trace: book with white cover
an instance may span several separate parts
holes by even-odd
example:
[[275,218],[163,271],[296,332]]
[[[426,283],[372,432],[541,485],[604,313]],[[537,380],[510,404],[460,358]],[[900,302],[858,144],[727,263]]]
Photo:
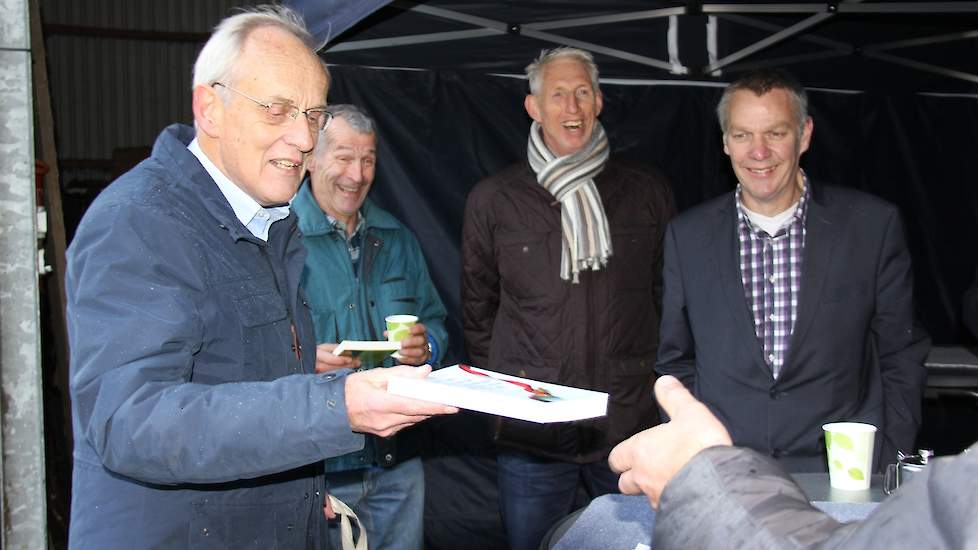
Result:
[[426,379],[416,379],[396,377],[387,382],[389,393],[481,412],[542,423],[571,421],[604,416],[607,411],[608,393],[576,388],[511,376],[483,369],[461,365],[455,365],[432,372]]
[[333,354],[338,356],[346,354],[360,359],[362,367],[372,367],[383,362],[388,357],[400,349],[400,342],[378,341],[343,340],[333,349]]

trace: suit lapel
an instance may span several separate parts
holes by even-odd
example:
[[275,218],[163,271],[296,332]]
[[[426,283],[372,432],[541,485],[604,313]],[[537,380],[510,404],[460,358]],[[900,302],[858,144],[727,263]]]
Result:
[[739,244],[736,213],[733,195],[728,195],[729,199],[722,204],[713,218],[717,221],[711,228],[708,241],[719,282],[725,296],[729,312],[733,320],[737,338],[746,348],[749,355],[766,376],[771,377],[773,373],[764,360],[763,348],[756,335],[753,316],[746,298],[739,263]]
[[839,246],[846,220],[846,213],[825,203],[825,198],[818,191],[817,185],[812,187],[812,198],[807,211],[805,246],[803,258],[801,286],[797,314],[785,362],[785,371],[790,369],[811,326],[820,303],[833,251]]

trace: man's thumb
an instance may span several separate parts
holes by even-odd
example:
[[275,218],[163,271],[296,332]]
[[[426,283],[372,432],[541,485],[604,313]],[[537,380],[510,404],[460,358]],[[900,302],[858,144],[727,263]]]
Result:
[[661,408],[672,418],[676,412],[680,409],[683,404],[693,400],[692,396],[679,380],[670,375],[665,375],[658,378],[654,387],[654,392],[657,400]]

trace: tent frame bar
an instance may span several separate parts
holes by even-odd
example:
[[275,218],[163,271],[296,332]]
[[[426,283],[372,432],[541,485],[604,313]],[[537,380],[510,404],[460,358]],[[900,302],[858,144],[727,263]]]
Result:
[[[796,55],[739,64],[738,68],[759,67],[844,56],[857,52],[874,59],[969,82],[978,82],[978,76],[970,73],[885,53],[884,50],[974,38],[978,37],[978,30],[930,37],[909,39],[858,47],[817,36],[801,35],[807,30],[839,14],[917,14],[978,13],[978,1],[938,2],[881,2],[865,3],[861,0],[844,0],[840,2],[749,4],[707,3],[692,11],[689,7],[677,7],[520,24],[504,22],[406,0],[395,0],[391,5],[403,10],[480,27],[473,29],[344,42],[327,47],[327,53],[420,44],[496,36],[512,33],[547,42],[574,47],[679,74],[689,74],[689,69],[678,61],[678,16],[693,13],[714,16],[718,14],[725,20],[767,30],[773,34],[717,60],[709,45],[715,43],[715,19],[707,27],[707,39],[710,62],[703,70],[704,74],[719,75],[721,70],[792,37],[827,47],[830,51]],[[602,45],[557,35],[546,31],[560,29],[666,17],[670,19],[666,42],[670,60],[665,61]],[[811,15],[786,28],[752,19],[738,14],[793,14]]]

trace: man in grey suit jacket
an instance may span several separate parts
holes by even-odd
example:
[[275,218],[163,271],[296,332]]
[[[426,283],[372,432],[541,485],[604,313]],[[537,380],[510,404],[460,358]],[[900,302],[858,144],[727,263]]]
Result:
[[808,149],[813,129],[804,89],[786,73],[768,70],[751,73],[728,86],[717,108],[725,148],[739,182],[736,190],[688,211],[671,222],[664,241],[664,294],[657,372],[675,375],[721,419],[735,443],[775,457],[791,471],[825,471],[823,423],[845,420],[877,425],[876,465],[893,461],[898,450],[911,451],[920,422],[920,404],[929,339],[914,324],[911,262],[899,213],[893,205],[860,192],[813,183],[799,166],[800,156]]

